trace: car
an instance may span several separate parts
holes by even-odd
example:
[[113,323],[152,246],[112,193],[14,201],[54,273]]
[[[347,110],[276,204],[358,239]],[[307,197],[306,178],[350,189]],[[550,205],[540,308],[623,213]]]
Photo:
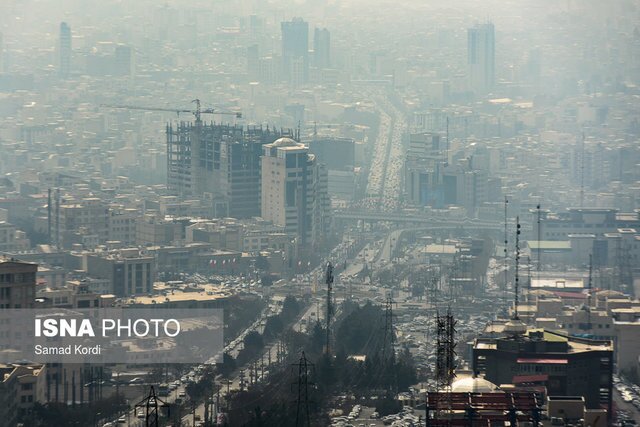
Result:
[[185,391],[181,391],[178,393],[178,397],[181,398],[185,398],[186,396],[186,395]]
[[126,416],[122,415],[124,416],[119,417],[117,421],[118,424],[125,424],[127,423]]
[[138,377],[136,377],[129,381],[129,384],[140,384],[144,383],[144,380],[142,378]]

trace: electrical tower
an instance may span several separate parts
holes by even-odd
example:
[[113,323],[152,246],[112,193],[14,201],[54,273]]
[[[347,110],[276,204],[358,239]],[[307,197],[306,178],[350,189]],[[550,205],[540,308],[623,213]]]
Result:
[[455,332],[456,322],[449,307],[445,315],[436,314],[436,380],[438,391],[446,393],[447,399],[447,417],[450,418],[452,405],[451,396],[451,385],[456,376],[455,371],[456,365],[455,361],[456,351]]
[[519,244],[520,240],[521,226],[519,222],[519,215],[516,218],[516,224],[515,253],[515,270],[514,293],[514,321],[519,319],[518,307],[519,309],[519,268],[520,252],[520,248]]
[[314,368],[314,364],[308,361],[303,350],[299,362],[296,364],[292,364],[293,368],[297,367],[297,379],[292,386],[297,387],[296,410],[296,427],[301,426],[311,427],[310,416],[310,411],[309,406],[311,402],[309,398],[309,388],[314,385],[309,379],[311,372]]
[[445,315],[436,314],[436,376],[438,388],[442,390],[448,389],[456,376],[455,371],[456,341],[455,343],[456,323],[451,311],[449,307]]
[[145,427],[159,427],[159,409],[163,409],[166,408],[168,417],[170,413],[170,406],[156,395],[154,387],[152,385],[148,395],[135,405],[136,413],[138,408],[143,409],[145,416]]
[[507,297],[508,275],[508,231],[507,227],[508,217],[508,199],[505,195],[504,204],[504,265],[504,274],[503,297],[503,303],[506,308],[507,302]]
[[326,269],[325,282],[327,285],[327,298],[326,303],[327,307],[326,316],[326,354],[330,356],[330,325],[332,313],[332,286],[334,281],[333,270],[333,266],[331,262],[328,262]]
[[[395,355],[395,336],[393,324],[393,306],[394,302],[391,296],[389,296],[385,303],[384,320],[385,318],[384,333],[382,352],[382,358],[384,362],[389,359],[393,362]],[[387,357],[387,350],[391,351]]]

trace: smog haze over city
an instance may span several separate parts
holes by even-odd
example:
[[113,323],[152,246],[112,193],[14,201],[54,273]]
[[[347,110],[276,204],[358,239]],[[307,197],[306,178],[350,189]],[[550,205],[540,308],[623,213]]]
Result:
[[640,420],[640,0],[0,0],[0,427],[226,426],[269,427],[635,426]]

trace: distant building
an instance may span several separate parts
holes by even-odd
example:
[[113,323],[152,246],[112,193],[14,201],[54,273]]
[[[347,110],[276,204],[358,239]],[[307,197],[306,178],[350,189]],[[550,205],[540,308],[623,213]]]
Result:
[[14,225],[0,220],[0,252],[5,252],[22,251],[27,250],[30,246],[29,240],[24,232],[19,230]]
[[317,161],[326,165],[327,169],[332,170],[345,170],[352,169],[355,164],[355,141],[350,138],[326,137],[319,136],[311,139],[308,143],[309,147],[309,151],[317,157]]
[[477,94],[482,95],[492,90],[495,83],[495,29],[493,23],[485,23],[468,29],[468,42],[467,46],[468,54],[468,62],[470,82],[472,90]]
[[62,78],[66,78],[69,76],[71,67],[72,37],[71,34],[71,29],[67,23],[63,22],[60,24],[59,43],[59,73]]
[[308,23],[301,18],[294,18],[290,21],[281,22],[282,40],[282,51],[283,69],[286,79],[291,82],[303,84],[307,83],[309,78],[309,43],[308,39],[309,35],[309,30]]
[[138,209],[128,208],[130,209],[110,210],[108,222],[108,241],[116,241],[126,246],[128,246],[136,244],[136,225],[139,214]]
[[35,293],[37,265],[18,261],[11,259],[0,260],[0,308],[18,308],[22,309],[27,308],[33,308],[35,299]]
[[130,46],[124,45],[119,45],[115,47],[114,70],[114,74],[121,76],[131,76],[133,73],[133,59],[132,50]]
[[151,293],[152,291],[156,273],[156,262],[153,256],[146,255],[135,249],[129,249],[104,253],[88,253],[84,254],[84,262],[86,266],[86,272],[91,277],[99,279],[107,279],[110,283],[111,293],[119,297],[124,297],[134,295],[145,295]]
[[87,248],[90,248],[107,240],[109,231],[109,208],[107,204],[99,198],[93,197],[88,197],[80,200],[64,202],[56,209],[54,220],[54,227],[59,227],[56,234],[60,236],[60,245],[68,249],[74,244],[80,244]]
[[326,170],[309,151],[306,146],[289,138],[281,138],[271,144],[263,146],[264,152],[262,160],[262,216],[265,220],[272,221],[275,225],[284,227],[285,231],[297,237],[298,248],[310,248],[319,241],[328,230],[329,220],[329,203],[327,191],[327,175]]
[[10,426],[15,426],[20,420],[26,423],[23,425],[29,425],[30,416],[36,403],[46,403],[46,371],[45,365],[41,364],[27,363],[22,363],[18,364],[7,364],[0,365],[0,415],[3,425]]
[[472,352],[472,369],[475,374],[482,375],[494,384],[513,384],[517,376],[534,375],[543,377],[549,396],[584,396],[586,407],[590,409],[606,408],[611,415],[612,403],[613,345],[609,340],[594,340],[569,336],[542,329],[527,329],[525,325],[516,321],[508,322],[503,335],[496,338],[484,337],[475,339]]
[[424,132],[411,134],[409,138],[409,145],[405,159],[404,168],[405,180],[405,193],[408,203],[418,206],[442,207],[444,203],[442,173],[445,163],[444,152],[445,148],[443,139],[437,133]]
[[314,64],[316,68],[328,68],[331,66],[330,51],[330,32],[325,28],[321,29],[317,27],[314,32]]
[[247,48],[247,74],[250,81],[255,81],[260,79],[260,65],[259,48],[258,44],[253,44]]

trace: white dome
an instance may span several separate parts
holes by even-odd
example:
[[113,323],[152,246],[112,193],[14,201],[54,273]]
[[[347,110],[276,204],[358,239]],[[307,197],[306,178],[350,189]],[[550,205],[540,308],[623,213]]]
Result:
[[300,144],[299,143],[292,139],[287,137],[282,137],[273,142],[273,146],[280,147],[293,146],[297,146]]
[[464,377],[452,383],[451,390],[453,392],[459,392],[466,393],[470,392],[479,393],[493,392],[498,390],[498,387],[494,384],[483,378],[475,377]]

